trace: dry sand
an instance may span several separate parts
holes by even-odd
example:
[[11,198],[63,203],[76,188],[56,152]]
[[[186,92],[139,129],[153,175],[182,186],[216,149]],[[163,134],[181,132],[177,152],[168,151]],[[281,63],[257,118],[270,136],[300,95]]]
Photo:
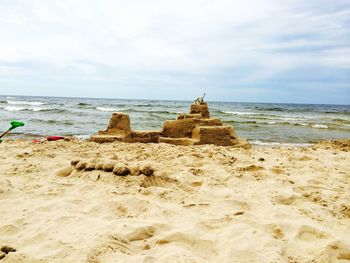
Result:
[[[270,148],[254,147],[250,150],[208,145],[191,147],[185,147],[162,144],[129,144],[121,143],[101,144],[77,141],[46,142],[41,144],[17,141],[0,143],[0,245],[13,247],[17,252],[0,253],[3,262],[350,262],[350,154],[349,143],[341,144],[326,143],[306,148],[278,147]],[[137,168],[147,164],[155,169],[154,176],[116,176],[112,172],[75,170],[67,178],[61,169],[70,167],[74,158],[90,164],[104,163],[125,164],[136,174]]]

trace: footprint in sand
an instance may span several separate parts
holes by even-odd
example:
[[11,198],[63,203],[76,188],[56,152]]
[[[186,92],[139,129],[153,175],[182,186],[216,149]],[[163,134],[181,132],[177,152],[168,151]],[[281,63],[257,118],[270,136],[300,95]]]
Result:
[[156,230],[155,228],[151,226],[146,226],[148,227],[141,227],[136,229],[130,233],[126,236],[128,240],[132,242],[133,241],[138,241],[147,239],[151,237],[155,234]]
[[0,236],[10,235],[14,235],[18,233],[20,230],[16,225],[12,224],[6,224],[8,225],[1,226],[0,229]]
[[190,235],[179,232],[175,232],[157,240],[156,243],[158,245],[166,245],[170,243],[176,243],[181,246],[185,247],[187,249],[191,250],[198,255],[209,260],[210,263],[210,258],[214,257],[218,255],[215,244],[214,242],[207,240],[200,239],[195,236]]
[[340,259],[342,261],[340,262],[346,261],[350,261],[350,249],[346,245],[339,241],[334,241],[336,242],[331,242],[321,253],[319,258],[317,258],[317,262],[339,262]]
[[310,242],[319,239],[323,239],[327,237],[328,235],[327,233],[320,231],[315,228],[314,228],[310,226],[304,225],[300,227],[297,238],[298,237],[301,240]]
[[91,263],[99,263],[102,256],[108,253],[119,253],[127,255],[131,255],[135,253],[136,251],[141,250],[141,249],[131,245],[127,238],[126,238],[121,235],[117,234],[113,234],[106,237],[97,242],[99,244],[88,253],[87,260],[86,262]]
[[295,201],[297,198],[297,196],[292,194],[293,195],[278,195],[274,197],[274,201],[278,204],[285,205],[292,205]]

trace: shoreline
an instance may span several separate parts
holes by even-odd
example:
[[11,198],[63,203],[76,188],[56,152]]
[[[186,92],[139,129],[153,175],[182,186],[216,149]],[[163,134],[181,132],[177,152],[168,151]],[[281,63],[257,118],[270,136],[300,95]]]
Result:
[[[324,143],[330,142],[345,141],[350,140],[350,138],[342,138],[340,139],[334,139],[324,140],[313,142],[277,142],[265,141],[254,139],[246,139],[252,146],[273,147],[308,147]],[[2,142],[11,141],[27,141],[29,142],[33,140],[40,139],[45,140],[49,136],[53,136],[51,135],[26,134],[20,133],[11,133],[4,137]],[[66,135],[58,135],[64,137],[68,140],[90,141],[88,140],[94,135]]]

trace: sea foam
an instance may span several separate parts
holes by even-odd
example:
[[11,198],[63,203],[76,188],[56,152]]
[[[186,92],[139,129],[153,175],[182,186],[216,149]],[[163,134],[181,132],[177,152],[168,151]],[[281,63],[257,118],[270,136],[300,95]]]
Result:
[[95,108],[99,111],[106,112],[117,112],[120,110],[115,108],[101,107],[97,107]]
[[248,112],[238,112],[232,111],[229,111],[225,112],[226,114],[237,115],[255,115],[260,113]]
[[27,111],[31,111],[35,112],[44,111],[51,110],[46,108],[40,107],[33,107],[17,106],[6,106],[2,108],[5,109],[3,110],[10,112]]
[[8,105],[9,104],[16,105],[29,105],[36,106],[43,105],[46,103],[42,102],[37,102],[21,101],[15,101],[7,100]]
[[7,106],[3,108],[5,109],[4,110],[11,112],[15,112],[24,110],[26,109],[25,107],[15,106]]
[[315,124],[310,127],[314,128],[323,129],[328,129],[328,126],[323,124]]

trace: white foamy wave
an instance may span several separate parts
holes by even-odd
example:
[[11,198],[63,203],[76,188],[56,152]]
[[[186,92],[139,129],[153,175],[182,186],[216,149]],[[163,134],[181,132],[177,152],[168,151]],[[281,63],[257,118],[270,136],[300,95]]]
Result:
[[225,114],[240,115],[254,115],[258,113],[250,112],[235,112],[229,111],[224,113],[227,113]]
[[310,127],[314,128],[323,129],[328,129],[328,126],[323,124],[315,124]]
[[46,108],[42,108],[38,107],[37,108],[33,108],[30,110],[33,110],[35,112],[42,111],[46,110]]
[[294,147],[305,147],[313,145],[314,144],[306,143],[289,143],[271,142],[265,142],[257,140],[254,140],[249,142],[254,145],[265,146],[277,146]]
[[13,112],[21,111],[26,109],[25,107],[13,106],[7,106],[3,108],[5,109],[4,110],[8,111]]
[[6,107],[1,107],[6,111],[12,112],[23,111],[31,111],[36,112],[43,111],[47,110],[47,108],[39,107],[33,107],[17,106],[4,106]]
[[15,101],[7,100],[8,105],[9,104],[18,105],[30,105],[34,106],[43,105],[46,103],[42,102],[36,102],[20,101]]
[[117,112],[120,110],[115,108],[100,107],[95,108],[100,111],[107,112]]

